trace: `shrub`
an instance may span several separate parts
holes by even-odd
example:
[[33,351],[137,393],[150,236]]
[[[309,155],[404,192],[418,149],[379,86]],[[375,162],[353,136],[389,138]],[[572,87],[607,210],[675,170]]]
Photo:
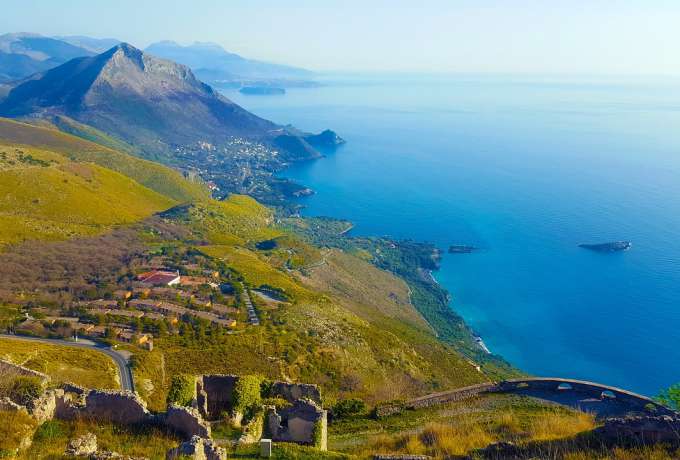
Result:
[[189,406],[195,397],[195,392],[196,388],[195,377],[188,375],[173,375],[167,398],[167,404],[176,404],[182,406]]
[[246,375],[240,377],[237,381],[233,391],[233,399],[234,403],[233,408],[234,412],[242,414],[247,417],[252,414],[253,411],[257,406],[261,405],[261,386],[263,379],[262,377],[255,375]]
[[17,404],[26,405],[41,395],[43,388],[41,379],[37,377],[27,376],[19,376],[14,378],[9,389],[9,398]]
[[363,416],[367,414],[367,409],[366,405],[363,400],[357,399],[347,399],[339,401],[333,406],[332,411],[334,418],[343,418],[355,416]]

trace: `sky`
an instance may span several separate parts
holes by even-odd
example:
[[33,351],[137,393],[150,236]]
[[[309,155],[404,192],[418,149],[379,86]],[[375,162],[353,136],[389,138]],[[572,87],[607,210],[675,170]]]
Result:
[[185,44],[197,41],[218,43],[230,51],[252,58],[294,65],[321,71],[421,72],[432,73],[518,73],[612,75],[663,75],[680,76],[680,0],[419,0],[242,0],[1,0],[0,32],[33,32],[45,35],[82,35],[117,38],[142,48],[155,41],[172,40]]

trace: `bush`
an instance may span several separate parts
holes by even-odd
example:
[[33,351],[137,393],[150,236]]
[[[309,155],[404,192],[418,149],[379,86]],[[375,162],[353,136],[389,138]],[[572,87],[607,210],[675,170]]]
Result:
[[333,407],[332,411],[334,418],[342,418],[356,416],[363,416],[367,414],[367,407],[363,400],[357,399],[346,399],[338,401]]
[[263,379],[262,377],[255,375],[246,375],[240,377],[237,381],[233,391],[233,399],[234,403],[233,408],[234,412],[243,414],[247,418],[262,403],[261,398],[261,386]]
[[176,375],[172,377],[171,385],[168,392],[167,401],[168,404],[176,404],[182,406],[189,406],[195,397],[196,384],[194,376],[186,375]]
[[9,389],[9,396],[11,400],[18,404],[27,405],[42,394],[43,388],[41,379],[37,377],[25,376],[19,376],[14,378]]
[[660,403],[672,409],[676,410],[680,410],[680,383],[678,383],[673,385],[669,388],[660,394],[657,399]]

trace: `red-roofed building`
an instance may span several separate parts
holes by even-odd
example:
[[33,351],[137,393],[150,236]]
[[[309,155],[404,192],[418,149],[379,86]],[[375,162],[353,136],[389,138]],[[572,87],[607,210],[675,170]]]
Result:
[[170,286],[176,285],[180,283],[181,279],[178,271],[174,272],[168,271],[163,271],[157,270],[143,273],[137,276],[137,280],[145,284],[153,286],[165,285]]

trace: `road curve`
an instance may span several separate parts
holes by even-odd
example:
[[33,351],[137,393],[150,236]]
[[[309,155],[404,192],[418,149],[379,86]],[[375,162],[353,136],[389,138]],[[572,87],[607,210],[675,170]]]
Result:
[[58,339],[51,339],[4,334],[0,334],[0,338],[15,340],[31,341],[49,344],[53,344],[79,348],[84,348],[94,350],[105,354],[111,358],[118,367],[121,389],[123,390],[134,391],[134,386],[132,374],[127,358],[119,352],[110,348],[98,344],[83,342],[77,342]]

